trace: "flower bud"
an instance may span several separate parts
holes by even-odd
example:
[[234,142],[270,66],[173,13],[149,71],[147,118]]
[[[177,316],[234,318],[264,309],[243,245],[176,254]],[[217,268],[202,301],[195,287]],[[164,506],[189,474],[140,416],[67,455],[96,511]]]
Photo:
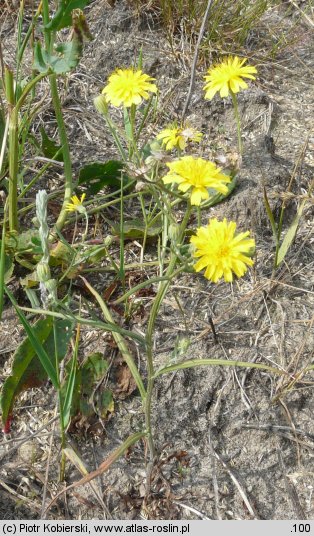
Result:
[[37,272],[39,281],[43,283],[47,282],[50,279],[51,275],[49,265],[45,262],[40,261],[37,265]]
[[108,113],[108,105],[107,100],[105,95],[102,94],[93,99],[94,105],[97,111],[102,114],[105,115],[109,114]]
[[168,230],[169,236],[169,237],[172,243],[177,244],[179,238],[180,232],[180,226],[176,223],[171,223],[169,226],[169,232]]

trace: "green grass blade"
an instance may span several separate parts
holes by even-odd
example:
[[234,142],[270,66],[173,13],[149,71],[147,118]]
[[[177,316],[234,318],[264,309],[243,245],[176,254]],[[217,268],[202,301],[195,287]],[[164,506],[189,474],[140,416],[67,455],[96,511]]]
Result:
[[192,359],[194,360],[189,360],[179,363],[167,366],[160,369],[155,373],[154,378],[167,373],[188,368],[192,368],[202,366],[216,366],[235,367],[254,368],[262,370],[266,370],[275,374],[282,375],[285,373],[277,368],[262,364],[255,363],[249,362],[237,361],[218,359]]
[[305,201],[303,201],[298,209],[297,213],[283,240],[278,251],[276,261],[276,267],[278,267],[284,259],[289,250],[289,249],[293,242],[297,232],[300,219],[302,215],[305,205]]
[[57,373],[40,341],[36,337],[32,328],[25,316],[20,309],[13,295],[5,285],[5,291],[14,307],[19,318],[25,330],[30,342],[34,349],[37,355],[40,360],[42,365],[56,390],[59,390],[59,385]]
[[70,421],[71,415],[71,409],[74,390],[76,377],[78,352],[79,342],[80,326],[78,324],[77,329],[77,333],[73,355],[72,360],[72,364],[69,376],[67,383],[65,396],[62,408],[62,412],[63,426],[64,430],[66,429]]
[[100,328],[100,329],[115,333],[118,333],[124,337],[127,337],[136,341],[145,347],[146,342],[145,338],[140,335],[136,333],[117,326],[114,322],[110,323],[109,322],[105,323],[100,321],[87,319],[73,314],[68,311],[63,313],[64,312],[60,312],[24,307],[20,307],[20,311],[21,310],[35,314],[51,316],[55,318],[65,319],[73,321],[84,325],[88,325]]

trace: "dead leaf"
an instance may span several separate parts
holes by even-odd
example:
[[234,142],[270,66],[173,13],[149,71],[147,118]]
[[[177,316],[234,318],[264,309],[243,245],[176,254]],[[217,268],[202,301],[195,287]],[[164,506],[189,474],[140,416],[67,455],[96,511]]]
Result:
[[136,384],[130,371],[127,365],[122,363],[117,367],[115,375],[116,385],[114,389],[116,396],[118,393],[119,397],[123,399],[131,395],[136,389]]

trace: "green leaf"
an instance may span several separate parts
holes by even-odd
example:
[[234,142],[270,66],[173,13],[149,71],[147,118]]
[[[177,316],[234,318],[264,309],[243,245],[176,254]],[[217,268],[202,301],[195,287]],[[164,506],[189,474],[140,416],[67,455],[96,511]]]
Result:
[[[53,158],[58,161],[63,161],[63,152],[59,150],[61,150],[61,146],[56,144],[54,140],[48,137],[43,127],[40,127],[40,132],[42,141],[41,144],[41,149],[43,154],[46,158],[53,159]],[[56,156],[54,155],[59,152],[60,153]]]
[[17,253],[23,253],[28,252],[34,254],[42,255],[42,250],[40,241],[39,236],[39,231],[36,229],[30,229],[26,231],[18,234],[14,232],[7,234],[6,239],[6,249],[10,252]]
[[[124,239],[129,239],[131,240],[143,238],[145,234],[149,238],[157,237],[161,233],[162,227],[160,221],[156,220],[152,225],[147,224],[140,218],[135,218],[135,219],[123,222],[123,231]],[[112,227],[113,234],[120,236],[120,224],[114,224]]]
[[[201,203],[201,208],[204,208],[211,207],[223,201],[228,197],[229,197],[235,188],[235,187],[237,183],[237,175],[233,175],[231,172],[230,177],[231,175],[232,179],[230,183],[226,184],[228,191],[226,194],[217,193],[216,190],[212,189],[208,189],[210,195],[209,199]],[[223,172],[227,175],[228,175],[227,169]]]
[[14,297],[9,290],[5,286],[5,290],[17,313],[18,316],[27,334],[30,343],[40,360],[42,365],[46,371],[54,386],[57,390],[59,388],[59,384],[58,379],[55,368],[50,359],[46,351],[43,347],[41,341],[37,338],[36,334],[23,313],[20,309]]
[[5,284],[8,283],[12,276],[14,269],[14,265],[13,260],[11,256],[5,254],[4,257],[4,282]]
[[77,370],[77,357],[78,349],[76,345],[76,347],[71,362],[71,368],[69,376],[66,385],[66,390],[62,410],[63,427],[66,429],[70,422],[71,414],[71,409],[73,402],[74,393],[76,376]]
[[302,215],[305,205],[305,201],[303,201],[298,209],[297,213],[283,240],[279,249],[276,261],[276,267],[278,267],[284,259],[289,249],[293,242],[297,232],[300,219]]
[[55,321],[56,345],[58,361],[62,360],[66,354],[71,332],[72,323],[67,320],[53,320],[50,316],[39,320],[32,326],[28,323],[26,319],[22,320],[23,314],[19,311],[16,303],[7,291],[12,302],[28,335],[18,347],[13,357],[12,373],[6,380],[3,386],[1,399],[2,417],[4,423],[11,413],[16,397],[23,391],[29,388],[39,386],[47,380],[48,374],[56,389],[58,386],[58,381],[55,366],[55,345],[53,327]]
[[87,186],[88,195],[95,195],[106,186],[110,186],[116,189],[120,189],[121,185],[121,176],[123,181],[123,185],[126,186],[132,182],[124,172],[123,174],[124,166],[121,161],[111,160],[104,163],[100,162],[89,163],[79,170],[78,184],[81,185],[83,184]]
[[279,368],[271,367],[272,366],[257,363],[232,360],[216,359],[207,359],[193,359],[189,360],[163,367],[156,371],[153,378],[157,378],[158,376],[179,370],[204,366],[211,366],[234,367],[253,368],[262,370],[266,370],[275,374],[282,375],[286,373]]
[[54,55],[42,49],[41,44],[37,41],[34,51],[34,59],[33,68],[41,73],[52,72],[58,75],[67,73],[68,72],[76,67],[82,54],[82,43],[77,34],[75,33],[71,42],[58,44],[55,48],[55,51],[60,55]]
[[57,266],[63,264],[70,265],[73,261],[76,254],[75,250],[68,245],[62,241],[58,241],[53,247],[50,251],[50,259],[49,264],[52,266]]
[[75,9],[79,9],[83,10],[85,6],[89,3],[89,0],[59,0],[58,8],[54,16],[50,21],[45,27],[46,30],[53,31],[58,31],[63,28],[72,26],[72,11]]
[[[73,387],[71,406],[69,406],[71,416],[81,415],[88,419],[94,415],[96,407],[99,415],[103,418],[107,417],[108,412],[112,412],[114,408],[112,393],[109,389],[101,389],[97,390],[97,397],[95,394],[95,389],[106,373],[109,367],[107,360],[103,358],[102,352],[95,352],[87,357],[82,364],[78,367]],[[66,385],[70,382],[71,376],[70,367],[73,367],[70,362],[66,367],[69,374]],[[72,375],[72,383],[73,381],[73,373]]]
[[133,133],[132,124],[130,120],[129,111],[128,113],[128,108],[125,107],[123,110],[124,120],[124,126],[126,135],[130,143],[133,139]]

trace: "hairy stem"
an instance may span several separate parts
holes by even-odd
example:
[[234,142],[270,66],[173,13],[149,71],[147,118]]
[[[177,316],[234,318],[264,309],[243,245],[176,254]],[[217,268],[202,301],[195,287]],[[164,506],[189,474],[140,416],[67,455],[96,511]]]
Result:
[[[67,205],[70,201],[73,191],[72,165],[69,144],[62,112],[61,104],[57,84],[57,78],[55,74],[51,74],[49,78],[50,80],[50,87],[53,104],[57,122],[60,141],[62,146],[64,167],[65,185],[63,203],[55,226],[59,232],[63,228],[67,215]],[[42,0],[43,12],[43,20],[45,28],[44,30],[45,40],[45,45],[48,52],[51,52],[53,45],[54,37],[54,33],[47,29],[46,28],[50,20],[49,9],[49,0]]]
[[[146,335],[147,353],[147,371],[148,375],[146,400],[144,400],[144,404],[146,431],[150,457],[150,464],[152,464],[155,457],[156,452],[153,438],[151,420],[151,412],[152,398],[155,379],[155,373],[153,359],[153,340],[155,325],[160,308],[173,278],[175,271],[174,269],[177,261],[177,256],[176,252],[172,251],[167,269],[165,275],[167,279],[161,282],[150,313]],[[191,208],[189,205],[185,215],[185,216],[180,226],[180,230],[178,234],[178,244],[183,240],[185,231],[191,212]],[[148,476],[147,488],[149,486],[149,474]]]
[[241,134],[241,122],[239,114],[238,103],[237,97],[235,93],[234,92],[230,90],[234,109],[235,116],[237,127],[238,147],[240,157],[242,156],[243,152],[243,146]]

